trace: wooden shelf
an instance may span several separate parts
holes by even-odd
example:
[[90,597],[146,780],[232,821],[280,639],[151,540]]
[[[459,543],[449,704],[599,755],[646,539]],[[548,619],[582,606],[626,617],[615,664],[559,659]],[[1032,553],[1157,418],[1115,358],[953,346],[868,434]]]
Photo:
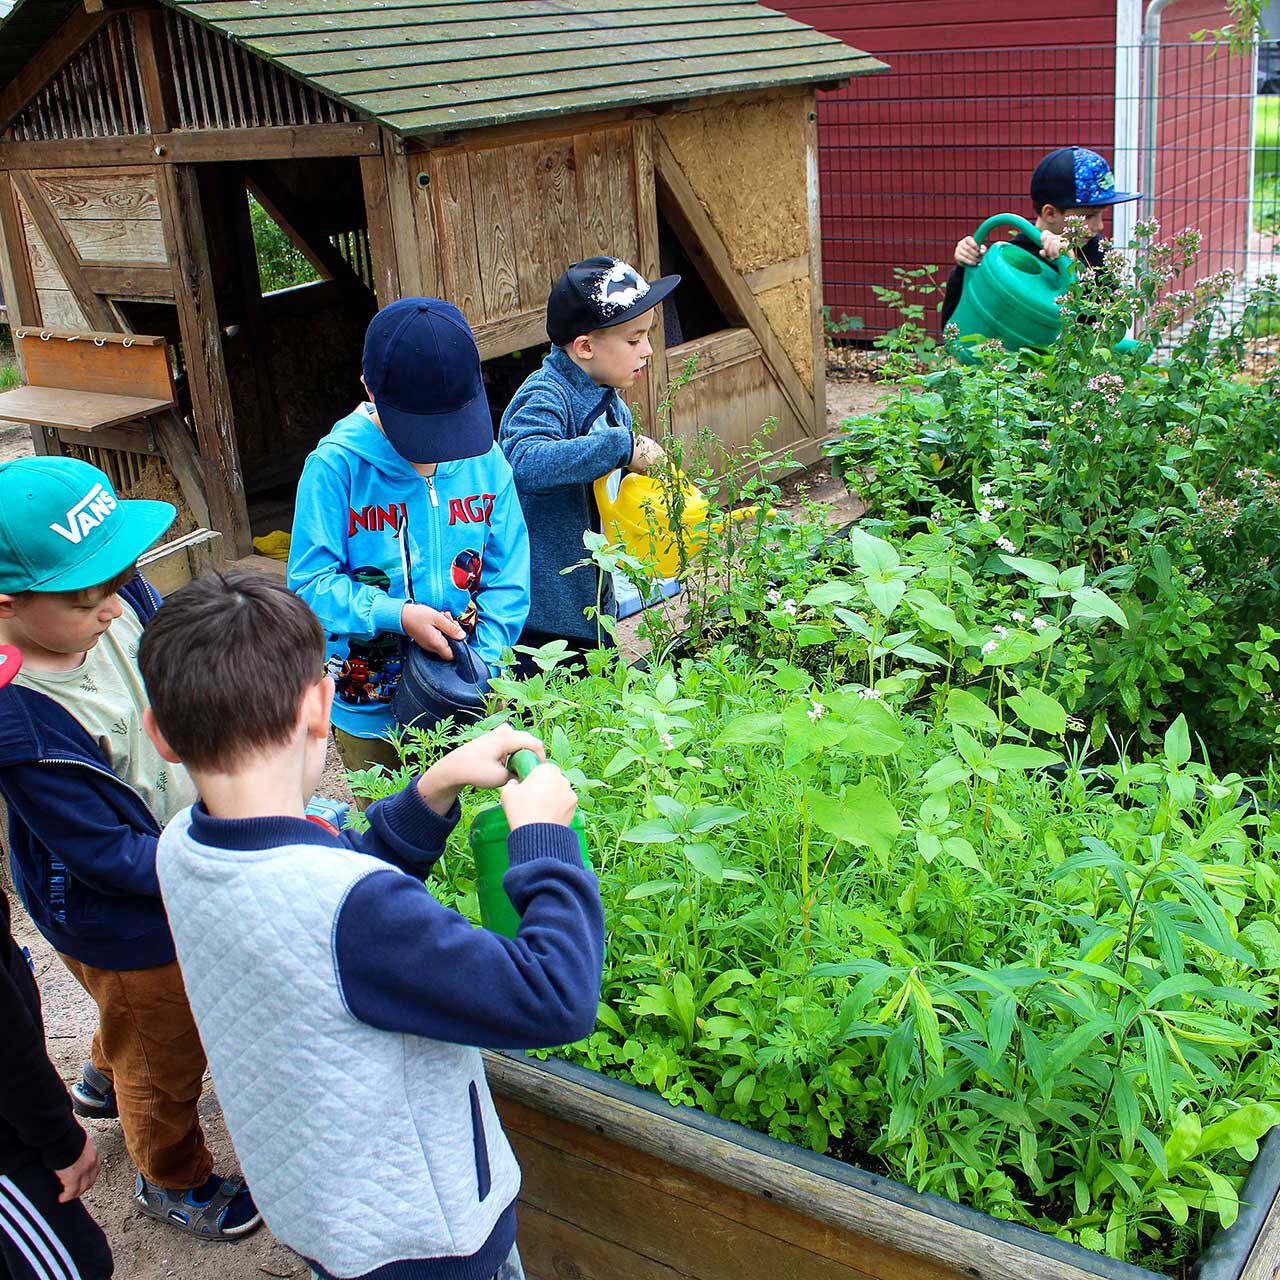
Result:
[[36,386],[24,386],[0,394],[0,421],[37,426],[92,431],[148,417],[172,407],[174,402],[169,400]]

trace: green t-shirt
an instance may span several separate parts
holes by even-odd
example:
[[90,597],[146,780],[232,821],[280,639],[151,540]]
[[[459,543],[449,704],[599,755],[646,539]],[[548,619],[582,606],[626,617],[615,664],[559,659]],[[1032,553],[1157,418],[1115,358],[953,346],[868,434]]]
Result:
[[161,825],[197,799],[197,791],[185,768],[162,759],[143,728],[142,716],[148,701],[136,658],[143,624],[128,606],[78,667],[64,672],[37,671],[25,666],[16,677],[16,681],[51,698],[72,715],[95,741],[112,770],[139,793]]

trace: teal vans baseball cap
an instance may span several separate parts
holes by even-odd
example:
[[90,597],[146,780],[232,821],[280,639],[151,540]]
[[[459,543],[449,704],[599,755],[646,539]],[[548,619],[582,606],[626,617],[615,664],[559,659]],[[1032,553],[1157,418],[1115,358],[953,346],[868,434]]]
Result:
[[167,502],[118,499],[107,474],[86,462],[70,457],[28,457],[0,464],[0,592],[13,594],[24,591],[78,591],[100,585],[122,573],[162,536],[176,518],[175,508]]

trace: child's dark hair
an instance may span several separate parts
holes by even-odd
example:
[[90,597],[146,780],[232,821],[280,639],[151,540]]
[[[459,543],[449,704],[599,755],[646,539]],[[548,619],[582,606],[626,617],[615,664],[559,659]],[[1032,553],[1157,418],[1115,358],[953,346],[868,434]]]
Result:
[[321,625],[308,605],[285,586],[248,571],[231,570],[199,577],[170,596],[144,628],[137,659],[159,730],[182,761],[195,769],[227,770],[254,753],[284,742],[294,730],[303,694],[323,676],[325,639]]

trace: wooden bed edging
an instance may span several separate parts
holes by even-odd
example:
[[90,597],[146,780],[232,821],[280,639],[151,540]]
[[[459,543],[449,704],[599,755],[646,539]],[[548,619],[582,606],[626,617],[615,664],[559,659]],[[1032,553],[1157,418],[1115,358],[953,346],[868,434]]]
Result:
[[[513,1052],[484,1052],[487,1074],[495,1094],[745,1193],[782,1206],[818,1222],[979,1280],[1164,1280],[1154,1272],[1114,1260],[1018,1224],[1007,1223],[935,1195],[925,1193],[689,1107],[675,1107],[654,1093],[561,1060],[538,1061]],[[1215,1276],[1212,1280],[1275,1280],[1271,1275],[1248,1276],[1239,1271]]]
[[1236,1221],[1231,1227],[1219,1232],[1198,1260],[1194,1273],[1196,1280],[1273,1280],[1280,1275],[1280,1127],[1276,1127],[1265,1139],[1240,1195],[1242,1208]]

